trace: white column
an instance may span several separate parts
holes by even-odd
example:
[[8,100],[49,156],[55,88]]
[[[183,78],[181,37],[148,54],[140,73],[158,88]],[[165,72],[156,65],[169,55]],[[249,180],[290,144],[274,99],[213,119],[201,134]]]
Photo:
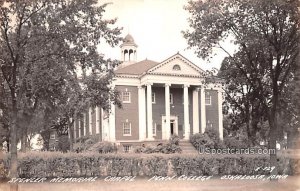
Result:
[[95,114],[96,112],[96,126],[95,124],[96,130],[96,134],[99,134],[100,126],[99,122],[100,123],[99,115],[100,113],[100,109],[97,105],[96,109]]
[[193,134],[199,133],[199,105],[199,90],[197,87],[193,92]]
[[147,85],[147,139],[149,140],[153,140],[152,131],[152,126],[153,122],[152,115],[152,86],[151,88],[152,84],[150,83],[148,84]]
[[76,127],[77,119],[77,115],[74,119],[73,127],[74,129],[74,136],[73,136],[75,140],[76,138]]
[[184,85],[184,138],[185,140],[189,139],[190,130],[189,119],[189,106],[188,93],[188,89],[189,85]]
[[222,90],[218,90],[218,108],[219,124],[219,136],[222,141],[223,139],[223,120],[222,105],[223,101],[222,94]]
[[81,124],[81,113],[79,116],[78,124],[78,128],[79,134],[78,132],[79,139],[81,136],[81,127],[82,129]]
[[170,88],[171,84],[165,84],[165,110],[166,120],[165,125],[163,130],[162,128],[162,139],[167,139],[167,141],[170,137],[170,133],[171,135],[170,130]]
[[107,141],[107,134],[108,136],[107,131],[107,119],[104,120],[104,111],[102,107],[101,109],[101,118],[102,122],[101,125],[102,137],[102,141]]
[[206,112],[205,97],[205,90],[204,86],[201,86],[200,93],[201,91],[201,105],[200,103],[201,107],[201,133],[203,134],[205,132],[206,126]]
[[89,135],[92,135],[92,109],[90,106],[89,111]]
[[[70,139],[72,131],[71,133],[70,129],[70,126],[68,126],[68,138]],[[70,118],[69,121],[68,125],[72,122],[72,118]],[[73,137],[74,139],[74,136]]]
[[109,115],[109,141],[113,141],[112,142],[116,140],[115,135],[115,119],[116,121],[115,114],[115,106],[112,102],[111,105],[111,111]]
[[83,114],[83,118],[84,124],[83,123],[84,133],[83,131],[84,134],[82,135],[86,136],[87,135],[86,128],[86,113]]
[[138,94],[139,112],[139,140],[145,140],[146,138],[146,107],[145,92],[145,88],[141,86],[139,86],[138,89]]

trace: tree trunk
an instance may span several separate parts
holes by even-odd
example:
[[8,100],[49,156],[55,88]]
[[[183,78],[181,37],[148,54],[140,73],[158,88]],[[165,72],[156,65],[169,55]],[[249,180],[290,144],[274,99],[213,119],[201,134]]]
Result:
[[[278,101],[277,86],[275,85],[273,92],[273,105],[270,112],[269,119],[270,132],[269,133],[269,149],[275,149],[275,152],[270,153],[270,166],[275,168],[271,173],[271,175],[276,175],[278,174],[277,153],[276,147],[277,135],[278,131],[277,130],[277,124],[278,126],[277,119],[277,106]],[[271,179],[271,181],[279,181],[276,179]]]
[[9,137],[6,138],[7,146],[7,151],[9,154],[10,150],[10,142]]
[[21,143],[21,150],[22,152],[26,152],[27,142],[27,135],[26,128],[24,127],[22,128]]
[[73,133],[74,132],[73,127],[73,121],[70,122],[69,118],[68,121],[69,133],[68,131],[69,135],[70,149],[71,153],[73,150],[73,142],[74,138]]
[[[270,135],[269,145],[269,149],[275,149],[276,151],[276,147],[277,133],[276,128],[273,127],[276,127],[275,121],[270,121],[270,130],[269,137]],[[277,164],[277,151],[273,153],[270,153],[270,165],[271,167],[275,167],[275,168],[271,173],[271,175],[277,175],[278,170],[277,169],[278,165]],[[271,181],[276,181],[275,179],[271,179]]]
[[13,99],[12,114],[11,118],[12,120],[10,132],[10,151],[11,155],[10,166],[10,178],[16,178],[18,177],[17,166],[18,165],[17,162],[17,113],[18,113],[15,101]]

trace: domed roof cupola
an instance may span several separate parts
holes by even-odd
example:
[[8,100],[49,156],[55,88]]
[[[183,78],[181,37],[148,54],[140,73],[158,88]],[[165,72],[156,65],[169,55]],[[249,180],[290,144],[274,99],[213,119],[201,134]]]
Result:
[[125,44],[131,44],[136,45],[134,41],[134,38],[129,34],[128,33],[124,39],[123,44],[121,46]]
[[137,47],[138,47],[134,40],[134,38],[129,34],[127,34],[123,41],[123,42],[120,47],[121,49],[121,61],[126,62],[136,62],[137,58]]

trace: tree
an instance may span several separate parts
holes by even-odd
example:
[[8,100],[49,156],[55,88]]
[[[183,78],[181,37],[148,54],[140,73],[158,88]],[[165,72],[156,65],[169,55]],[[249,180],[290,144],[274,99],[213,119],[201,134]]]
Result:
[[[257,97],[258,92],[252,88],[251,84],[247,84],[247,80],[243,74],[232,62],[231,58],[225,58],[222,64],[218,76],[225,80],[227,85],[225,89],[225,98],[228,110],[231,109],[228,116],[232,121],[231,127],[235,130],[245,125],[248,139],[251,145],[257,145],[260,139],[258,135],[262,129],[263,125],[266,120],[266,117],[264,108],[260,101]],[[235,54],[236,57],[241,56],[237,59],[243,62],[244,55]]]
[[[235,68],[245,78],[245,85],[249,85],[253,92],[252,96],[262,107],[259,111],[266,111],[267,119],[269,126],[269,148],[275,149],[276,145],[278,124],[277,120],[281,102],[278,102],[284,98],[282,94],[290,83],[294,78],[295,60],[298,53],[298,41],[299,35],[297,31],[299,14],[298,8],[299,2],[295,0],[210,0],[200,1],[190,1],[186,8],[190,13],[190,19],[189,19],[191,30],[185,31],[184,36],[188,41],[189,47],[196,47],[197,55],[203,58],[207,58],[211,55],[213,48],[217,47],[225,51],[229,56],[231,68]],[[222,46],[221,41],[229,37],[233,39],[233,43],[237,45],[238,49],[236,53],[232,54]],[[270,154],[270,166],[277,166],[277,158],[276,154]],[[277,174],[276,170],[271,173]]]
[[[30,113],[41,113],[47,121],[51,121],[57,116],[54,109],[61,108],[66,100],[71,101],[72,97],[65,96],[71,91],[72,93],[77,86],[87,87],[84,75],[80,83],[78,79],[78,71],[85,70],[93,74],[100,74],[107,71],[107,64],[117,64],[117,61],[107,60],[97,52],[97,46],[101,43],[105,42],[112,46],[116,46],[121,39],[119,36],[121,29],[114,26],[116,19],[106,20],[102,17],[105,10],[106,4],[99,6],[97,0],[15,0],[11,1],[0,1],[0,16],[1,20],[0,53],[2,62],[1,69],[5,85],[8,87],[10,112],[9,114],[10,150],[11,160],[10,177],[17,177],[17,138],[23,129],[23,125],[20,120],[28,115],[25,119],[29,119],[28,125],[34,117]],[[103,102],[96,102],[95,105],[106,105],[115,99],[115,96],[109,96],[109,98]],[[101,92],[101,95],[116,95],[112,89],[108,92]],[[46,115],[51,113],[50,117]]]

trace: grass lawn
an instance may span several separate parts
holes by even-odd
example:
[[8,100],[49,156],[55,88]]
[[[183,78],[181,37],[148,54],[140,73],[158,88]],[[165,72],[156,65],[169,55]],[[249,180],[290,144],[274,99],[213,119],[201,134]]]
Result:
[[289,177],[285,180],[281,180],[276,183],[272,183],[267,181],[249,180],[235,180],[231,181],[227,180],[221,180],[217,178],[201,182],[202,181],[180,181],[176,180],[166,181],[148,181],[148,179],[137,179],[132,182],[106,182],[102,179],[97,180],[96,182],[74,183],[52,183],[48,182],[42,183],[26,183],[18,184],[17,188],[7,183],[0,184],[0,191],[34,191],[38,190],[45,191],[100,191],[104,190],[111,191],[178,191],[186,190],[191,191],[262,191],[300,191],[300,177]]

